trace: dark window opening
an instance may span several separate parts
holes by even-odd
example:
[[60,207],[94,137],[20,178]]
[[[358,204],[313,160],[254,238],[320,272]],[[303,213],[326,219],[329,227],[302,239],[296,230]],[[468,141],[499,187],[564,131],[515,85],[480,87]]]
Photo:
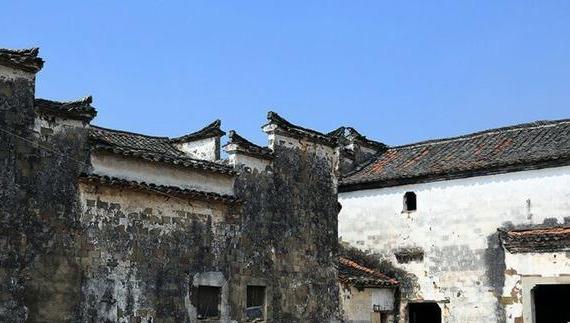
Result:
[[570,308],[568,305],[568,301],[570,298],[570,285],[565,285],[561,284],[559,285],[538,285],[532,290],[535,310],[536,323],[565,323],[570,322]]
[[424,303],[412,303],[408,304],[409,323],[441,323],[441,309],[437,303],[431,303],[428,302]]
[[417,209],[417,205],[416,194],[413,192],[406,192],[404,196],[404,211],[414,211]]
[[203,286],[199,286],[197,292],[197,319],[204,319],[219,318],[220,314],[221,292],[221,287]]
[[265,320],[265,300],[266,296],[265,287],[263,286],[247,286],[247,292],[246,317],[248,322],[260,322]]

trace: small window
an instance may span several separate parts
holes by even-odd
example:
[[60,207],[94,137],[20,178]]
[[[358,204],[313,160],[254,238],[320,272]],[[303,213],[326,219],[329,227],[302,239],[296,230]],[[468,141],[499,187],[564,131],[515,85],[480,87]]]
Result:
[[417,207],[417,205],[416,194],[413,192],[406,192],[404,196],[404,211],[407,212],[416,211]]
[[265,298],[266,298],[264,286],[247,286],[247,299],[246,318],[248,322],[261,322],[265,320]]
[[205,286],[199,286],[197,292],[197,319],[215,319],[220,317],[221,287]]

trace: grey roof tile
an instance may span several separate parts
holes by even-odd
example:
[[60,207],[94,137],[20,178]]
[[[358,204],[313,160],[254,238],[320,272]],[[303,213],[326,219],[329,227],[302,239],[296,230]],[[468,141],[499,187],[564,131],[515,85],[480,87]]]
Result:
[[98,150],[104,150],[113,153],[135,158],[139,158],[150,161],[170,163],[175,165],[199,169],[232,175],[238,173],[229,166],[219,163],[187,157],[184,153],[176,148],[170,138],[151,136],[129,132],[103,128],[96,126],[91,126],[90,131],[90,139],[93,149]]
[[38,112],[61,116],[67,118],[81,120],[88,122],[92,120],[97,114],[96,110],[92,105],[92,97],[88,96],[79,100],[62,102],[44,99],[39,98],[35,100],[34,104]]
[[570,164],[570,119],[552,121],[540,121],[508,127],[488,130],[458,137],[427,141],[419,143],[388,148],[360,167],[342,178],[340,186],[341,191],[348,191],[376,187],[392,186],[427,181],[482,175],[490,173],[522,170]]

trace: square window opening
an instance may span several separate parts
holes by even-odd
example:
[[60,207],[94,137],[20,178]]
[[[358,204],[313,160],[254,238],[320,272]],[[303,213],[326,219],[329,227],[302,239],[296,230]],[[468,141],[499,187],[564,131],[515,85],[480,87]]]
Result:
[[261,322],[265,320],[265,313],[266,291],[265,286],[247,286],[246,314],[246,318],[248,322]]
[[412,212],[417,210],[417,198],[415,193],[413,192],[406,192],[404,195],[404,206],[403,211],[406,212]]
[[205,286],[199,286],[197,289],[197,319],[216,319],[220,317],[221,291],[221,287]]

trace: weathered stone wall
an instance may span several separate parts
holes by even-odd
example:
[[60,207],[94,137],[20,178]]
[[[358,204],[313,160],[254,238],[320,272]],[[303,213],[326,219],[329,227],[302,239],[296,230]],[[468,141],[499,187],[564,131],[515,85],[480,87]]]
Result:
[[[266,148],[265,160],[246,160],[256,165],[251,169],[235,161],[229,163],[241,171],[238,175],[193,169],[139,160],[92,150],[88,123],[95,114],[94,108],[54,102],[42,107],[35,104],[35,74],[43,65],[35,49],[23,51],[3,50],[0,54],[0,244],[0,322],[198,322],[199,290],[215,298],[220,295],[219,312],[202,309],[206,316],[220,316],[199,321],[205,323],[246,322],[246,305],[257,310],[259,299],[247,305],[247,286],[256,286],[256,293],[262,290],[267,323],[335,322],[340,319],[336,264],[338,206],[336,188],[337,155],[330,142],[314,131],[293,131],[294,136],[288,137],[290,124],[273,114],[269,121],[288,125],[278,137],[270,132],[271,152]],[[218,160],[220,128],[218,120],[201,131],[215,131],[213,139],[199,141],[181,148],[196,157]],[[241,200],[236,204],[234,197],[216,194],[235,195]],[[177,186],[172,189],[155,185]]]
[[54,119],[37,122],[34,110],[34,75],[0,67],[0,128],[0,171],[1,221],[0,226],[2,251],[0,261],[0,322],[54,322],[69,321],[76,317],[81,291],[80,287],[81,273],[76,252],[80,230],[77,188],[77,178],[87,161],[85,147],[86,131],[81,123],[61,125],[56,132],[48,127],[36,126],[50,124],[55,125],[58,121]]
[[[508,269],[535,274],[555,275],[570,274],[567,254],[559,254],[554,265],[549,255],[531,259],[534,265],[529,264],[531,255],[506,255],[500,244],[497,229],[512,226],[567,223],[570,209],[570,166],[428,183],[341,193],[339,199],[343,207],[339,216],[339,235],[341,239],[361,249],[378,253],[395,267],[403,269],[411,275],[410,279],[401,280],[402,288],[401,322],[406,322],[406,301],[430,300],[439,302],[445,322],[518,322],[521,314],[520,303],[522,294],[517,284],[521,284],[521,277]],[[408,190],[417,193],[417,212],[403,212],[403,196]],[[395,252],[400,252],[405,263],[398,263]],[[526,261],[514,261],[522,256]]]
[[337,230],[337,216],[338,212],[335,181],[332,175],[334,166],[334,151],[318,154],[311,148],[312,144],[296,145],[275,142],[273,146],[275,157],[272,166],[262,173],[255,170],[249,172],[243,171],[236,183],[236,193],[244,202],[242,214],[243,228],[243,236],[239,250],[241,260],[244,264],[238,290],[243,289],[249,278],[264,278],[271,287],[272,293],[268,297],[274,322],[328,322],[339,318],[337,276],[334,265],[336,260]]
[[25,218],[29,218],[26,208],[28,203],[25,193],[31,179],[29,179],[30,165],[23,164],[30,159],[29,155],[34,153],[34,149],[18,138],[5,132],[9,131],[19,136],[26,137],[31,137],[31,128],[34,118],[32,110],[34,95],[34,76],[30,74],[16,71],[0,66],[0,201],[0,239],[2,252],[0,260],[0,321],[24,320],[28,312],[24,305],[24,290],[25,278],[21,270],[26,261],[22,256],[26,247],[23,242]]
[[80,321],[107,322],[128,322],[133,318],[144,320],[152,318],[156,322],[196,322],[196,310],[192,286],[205,275],[218,277],[219,285],[222,289],[222,306],[220,322],[244,322],[247,284],[263,284],[266,288],[267,322],[329,322],[339,318],[337,278],[334,266],[337,237],[337,204],[331,160],[302,149],[275,145],[276,157],[271,166],[264,171],[242,169],[233,189],[244,204],[238,207],[173,198],[150,192],[138,192],[127,189],[87,183],[81,185],[82,217],[81,261],[82,283]]
[[[203,273],[216,272],[229,281],[232,250],[238,228],[234,211],[231,207],[220,203],[209,203],[162,195],[152,192],[136,191],[126,188],[87,184],[81,184],[81,198],[84,212],[81,217],[83,232],[81,240],[82,290],[81,314],[78,320],[86,322],[146,322],[151,319],[155,322],[188,322],[197,318],[192,300],[192,287],[194,278]],[[222,322],[229,322],[229,311],[225,307],[222,311]]]
[[[243,203],[238,205],[192,199],[80,179],[80,174],[98,169],[90,154],[87,123],[37,113],[34,109],[34,75],[2,68],[0,75],[0,127],[14,133],[0,132],[0,189],[1,203],[0,322],[196,322],[196,287],[201,284],[212,284],[222,289],[221,318],[212,322],[244,322],[247,284],[266,286],[267,322],[327,322],[339,319],[339,301],[335,263],[337,235],[337,204],[334,149],[295,139],[300,145],[273,144],[275,156],[270,166],[261,171],[242,169],[235,183],[226,179],[218,183],[212,174],[205,174],[219,193],[236,193]],[[155,164],[156,169],[147,172],[153,178],[168,168]],[[139,171],[136,180],[145,181],[144,174]],[[190,188],[195,176],[187,179]],[[122,177],[120,172],[109,175]]]

